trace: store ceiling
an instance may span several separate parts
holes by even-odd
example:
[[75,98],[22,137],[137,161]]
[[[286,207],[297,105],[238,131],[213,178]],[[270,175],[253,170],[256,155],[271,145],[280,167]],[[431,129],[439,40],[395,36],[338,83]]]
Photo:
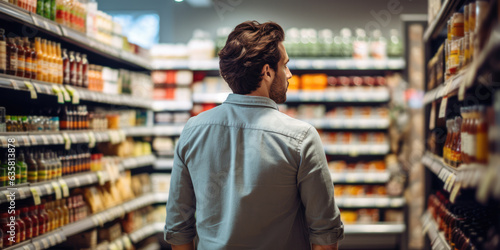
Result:
[[212,4],[212,0],[186,0],[191,6],[196,7],[210,7]]

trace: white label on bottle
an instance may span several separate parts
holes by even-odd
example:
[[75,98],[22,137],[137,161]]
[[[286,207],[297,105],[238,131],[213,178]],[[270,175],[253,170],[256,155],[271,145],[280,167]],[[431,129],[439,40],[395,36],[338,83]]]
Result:
[[17,53],[10,53],[9,68],[12,71],[16,71],[17,69],[18,62]]
[[468,148],[469,150],[468,154],[473,157],[475,157],[477,155],[476,150],[476,145],[477,147],[476,141],[477,143],[476,135],[470,135],[469,138],[469,144]]
[[461,150],[463,153],[467,153],[463,150],[465,150],[466,141],[465,143],[466,134],[465,132],[461,132],[460,136],[461,138],[460,137],[461,141]]
[[7,68],[7,57],[6,46],[6,42],[4,41],[0,41],[0,70],[1,70],[5,71]]

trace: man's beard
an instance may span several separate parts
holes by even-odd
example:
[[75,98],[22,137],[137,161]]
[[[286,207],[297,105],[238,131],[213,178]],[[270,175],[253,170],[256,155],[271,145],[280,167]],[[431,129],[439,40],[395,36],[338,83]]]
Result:
[[286,100],[286,95],[288,84],[288,80],[287,82],[287,86],[285,87],[282,83],[283,79],[276,77],[273,81],[271,85],[270,92],[269,94],[270,98],[271,99],[278,104],[281,104],[285,102]]

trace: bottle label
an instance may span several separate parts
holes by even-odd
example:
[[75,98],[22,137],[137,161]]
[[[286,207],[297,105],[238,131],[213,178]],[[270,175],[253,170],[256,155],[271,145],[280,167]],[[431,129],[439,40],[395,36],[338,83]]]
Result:
[[476,135],[470,135],[469,138],[469,145],[468,147],[469,151],[469,155],[473,157],[474,158],[476,158],[476,148],[477,146]]
[[25,71],[25,58],[22,56],[19,57],[18,55],[18,63],[17,67],[19,71]]
[[466,138],[466,134],[465,132],[461,132],[460,137],[461,135],[461,149],[464,154],[466,153],[465,150],[466,141],[465,143]]
[[7,68],[7,57],[6,42],[4,41],[0,41],[0,70],[6,70]]
[[25,70],[31,72],[33,72],[33,66],[32,61],[30,56],[28,57],[26,57],[25,60]]
[[10,60],[9,69],[13,71],[16,71],[18,66],[17,54],[13,53],[11,53],[10,58]]
[[477,160],[481,162],[485,162],[488,157],[489,152],[488,147],[488,134],[483,132],[477,134],[477,145],[476,156]]

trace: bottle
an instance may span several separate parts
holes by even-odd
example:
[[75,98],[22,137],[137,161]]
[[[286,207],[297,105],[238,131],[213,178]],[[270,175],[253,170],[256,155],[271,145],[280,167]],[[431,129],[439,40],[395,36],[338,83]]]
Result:
[[63,49],[62,52],[63,71],[63,82],[65,85],[69,85],[71,83],[70,80],[70,65],[67,49]]
[[56,170],[57,175],[55,176],[59,177],[62,177],[62,163],[60,159],[61,159],[54,151],[54,155],[56,166],[57,172]]
[[47,41],[44,39],[42,39],[41,42],[41,49],[38,53],[39,55],[39,59],[41,59],[42,63],[42,72],[43,78],[42,76],[42,81],[50,82],[50,73],[49,68],[50,64],[48,52],[47,47]]
[[6,117],[6,111],[4,107],[0,107],[0,133],[2,133],[7,132]]
[[461,110],[461,114],[463,118],[462,126],[461,131],[461,147],[462,151],[461,155],[462,161],[466,164],[470,163],[468,159],[468,149],[469,133],[468,131],[470,119],[470,114],[469,107],[462,107]]
[[[7,247],[13,245],[13,243],[9,240],[10,234],[8,233],[10,230],[10,226],[8,225],[10,222],[10,215],[6,212],[0,214],[0,223],[1,229],[4,233],[3,238],[3,243],[4,247]],[[18,230],[19,230],[19,226],[16,221],[15,224],[15,231],[16,235],[19,235],[20,234]],[[19,237],[16,237],[16,241],[17,239]]]
[[36,79],[40,81],[45,81],[45,74],[44,61],[44,57],[42,49],[42,44],[41,39],[40,37],[36,37],[35,40],[35,47],[37,58],[37,72]]
[[387,43],[386,39],[382,36],[382,32],[377,29],[373,31],[373,32],[370,44],[370,54],[372,58],[379,59],[385,59],[387,56]]
[[72,86],[77,86],[77,64],[74,51],[70,51],[69,57],[70,69],[70,82]]
[[469,130],[468,152],[469,156],[469,163],[473,163],[477,162],[477,133],[477,122],[476,122],[478,118],[478,107],[476,106],[472,106],[471,109],[471,118]]
[[86,54],[82,54],[82,87],[84,88],[88,88],[89,84],[88,65],[87,55]]
[[59,84],[63,84],[63,71],[64,67],[63,66],[63,62],[61,48],[61,44],[57,42],[56,53],[58,76],[58,82]]
[[39,235],[45,234],[46,233],[50,231],[51,222],[49,219],[49,217],[47,212],[45,209],[45,202],[42,202],[42,204],[38,205],[38,216],[40,221],[42,221],[39,224]]
[[390,37],[389,42],[387,47],[388,51],[387,50],[388,57],[402,57],[403,55],[403,47],[402,42],[399,36],[399,32],[395,29],[391,29],[390,32]]
[[43,16],[48,19],[52,18],[51,17],[51,0],[43,0]]
[[43,152],[39,152],[37,155],[38,176],[38,181],[40,182],[47,181],[49,176],[49,172],[50,170],[48,165],[44,158],[45,158]]
[[5,35],[5,31],[4,29],[0,29],[0,74],[6,74],[7,72],[7,43]]
[[39,227],[40,221],[37,214],[38,214],[38,212],[36,208],[36,206],[30,206],[29,209],[29,215],[33,223],[33,237],[35,237],[39,236]]
[[7,74],[12,75],[17,75],[18,65],[18,49],[15,43],[15,42],[14,38],[10,38],[8,39],[7,48]]
[[362,29],[356,29],[356,37],[354,41],[353,42],[353,58],[358,59],[367,59],[368,57],[369,50],[368,49],[368,45],[366,37],[366,32]]
[[452,166],[457,167],[462,163],[461,154],[461,138],[460,129],[462,125],[462,118],[458,116],[456,116],[454,121],[455,125],[454,126],[453,132],[454,132],[452,145],[451,150],[452,161]]
[[65,198],[64,198],[60,200],[61,204],[61,207],[63,211],[63,225],[66,225],[70,223],[69,214],[69,210],[67,205],[67,202]]
[[[19,151],[16,162],[16,173],[18,168],[19,169],[20,175],[19,183],[26,183],[28,178],[28,168],[23,151],[19,150]],[[17,176],[16,178],[16,183],[17,181]]]
[[26,225],[22,219],[21,220],[20,215],[21,211],[20,210],[16,210],[15,214],[16,222],[17,222],[19,226],[19,235],[21,236],[17,237],[16,235],[16,243],[22,242],[26,240]]
[[450,147],[452,139],[453,133],[453,125],[454,121],[450,119],[446,121],[447,134],[446,139],[443,150],[443,158],[445,162],[445,163],[450,164]]
[[32,73],[31,71],[32,76],[31,79],[36,80],[34,79],[38,79],[38,58],[35,43],[33,43],[35,42],[31,43],[31,53],[32,69]]
[[41,15],[39,16],[44,16],[44,0],[37,0],[36,14]]
[[29,152],[31,153],[28,153],[26,163],[27,163],[28,171],[28,182],[33,183],[39,182],[38,181],[38,165],[36,161],[33,156],[33,153]]
[[32,78],[33,65],[32,63],[31,50],[29,41],[27,37],[24,37],[22,41],[20,42],[22,42],[24,46],[23,49],[25,53],[24,56],[25,68],[25,72],[24,77],[30,79]]
[[75,53],[76,69],[76,86],[81,87],[83,86],[82,69],[82,59],[79,52],[77,52]]
[[47,168],[47,180],[50,180],[54,178],[55,172],[55,168],[54,163],[52,159],[51,155],[49,151],[46,151],[44,154],[43,152],[45,161]]
[[488,138],[488,124],[486,121],[486,111],[485,106],[478,106],[476,120],[475,124],[476,128],[476,140],[477,144],[476,149],[476,158],[477,162],[483,164],[487,164],[488,162],[489,149],[488,146],[489,143]]
[[60,24],[64,24],[64,9],[63,0],[57,0],[55,1],[56,7],[56,12],[55,21]]
[[53,83],[57,83],[57,62],[55,54],[54,43],[49,41],[47,45],[49,61],[50,62],[49,67],[49,81]]
[[21,214],[20,218],[22,219],[25,224],[26,238],[26,240],[29,240],[33,238],[33,221],[30,217],[28,213],[29,212],[29,208],[27,207],[23,207],[21,210]]
[[50,18],[48,19],[52,19],[50,20],[55,21],[56,19],[56,10],[57,6],[56,5],[56,1],[54,0],[50,0]]

